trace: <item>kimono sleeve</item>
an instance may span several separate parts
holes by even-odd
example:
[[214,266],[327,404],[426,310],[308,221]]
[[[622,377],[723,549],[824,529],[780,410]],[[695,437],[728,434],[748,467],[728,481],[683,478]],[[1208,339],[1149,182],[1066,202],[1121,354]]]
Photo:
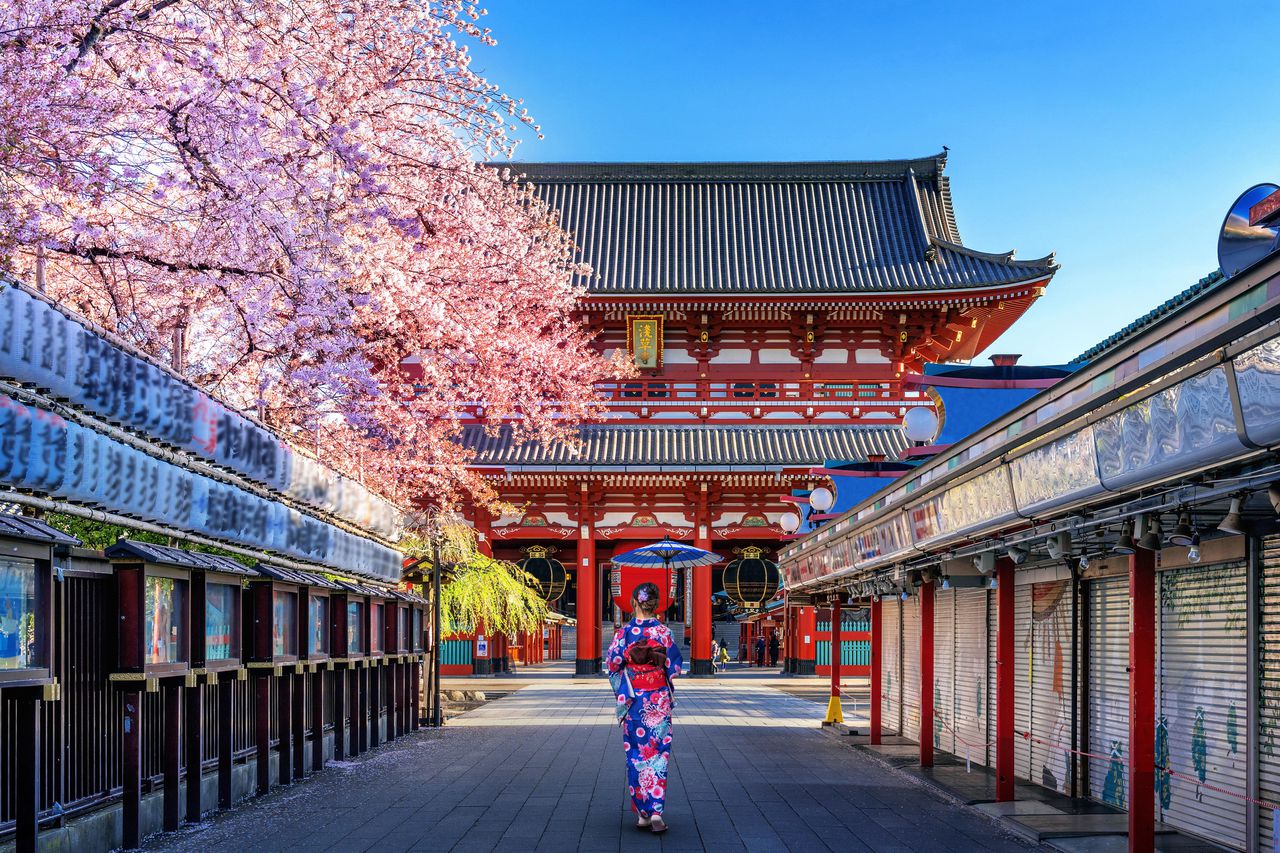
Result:
[[667,661],[667,674],[668,678],[676,678],[681,674],[683,663],[683,658],[679,646],[675,643],[674,638],[669,630],[665,632],[664,642],[666,647]]
[[615,636],[605,656],[607,669],[611,673],[617,673],[625,667],[625,653],[626,649],[625,628],[620,628],[615,632]]

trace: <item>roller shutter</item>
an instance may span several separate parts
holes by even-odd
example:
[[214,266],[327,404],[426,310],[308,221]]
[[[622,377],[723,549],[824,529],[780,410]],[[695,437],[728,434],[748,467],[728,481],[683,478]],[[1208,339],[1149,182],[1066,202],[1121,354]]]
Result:
[[918,742],[921,735],[920,728],[920,613],[918,596],[912,595],[902,605],[902,660],[903,736]]
[[1246,760],[1248,659],[1246,574],[1242,562],[1212,566],[1193,566],[1158,573],[1159,598],[1156,763],[1168,766],[1174,774],[1157,774],[1157,819],[1217,843],[1243,849],[1246,843],[1245,812]]
[[[1280,803],[1280,535],[1262,540],[1259,641],[1259,701],[1258,732],[1259,798],[1272,803]],[[1273,812],[1263,807],[1259,811],[1259,849],[1274,850],[1277,842],[1273,835]]]
[[1088,715],[1089,753],[1107,756],[1108,760],[1090,759],[1088,765],[1088,792],[1090,797],[1119,808],[1127,809],[1128,801],[1127,783],[1129,690],[1128,675],[1128,582],[1126,576],[1089,581],[1086,592],[1089,600],[1089,616],[1085,640],[1088,645]]
[[934,608],[934,716],[933,735],[935,748],[951,753],[955,753],[954,720],[954,673],[955,639],[954,622],[955,594],[954,590],[936,590]]
[[1069,751],[1071,744],[1071,690],[1072,666],[1071,629],[1074,616],[1071,598],[1071,580],[1065,579],[1033,584],[1030,592],[1031,630],[1029,664],[1031,692],[1031,740],[1029,744],[1032,782],[1064,793],[1068,791]]
[[1023,584],[1015,588],[1015,649],[1014,726],[1016,734],[1014,741],[1014,771],[1017,778],[1039,782],[1039,776],[1032,776],[1031,742],[1021,735],[1031,731],[1032,664],[1035,636],[1032,620],[1032,584]]
[[882,621],[881,632],[881,641],[882,645],[881,662],[882,675],[881,679],[882,695],[881,700],[882,726],[898,733],[902,732],[901,709],[901,680],[900,651],[901,613],[900,602],[895,598],[886,598],[882,601],[881,610]]
[[987,593],[985,589],[967,589],[955,589],[954,693],[953,698],[955,738],[955,754],[979,764],[987,765],[988,718],[987,705],[989,700],[987,676],[988,644],[987,619]]

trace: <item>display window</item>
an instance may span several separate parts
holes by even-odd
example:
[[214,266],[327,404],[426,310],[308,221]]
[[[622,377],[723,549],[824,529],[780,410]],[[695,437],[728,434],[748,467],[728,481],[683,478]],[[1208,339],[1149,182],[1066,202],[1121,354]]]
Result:
[[148,665],[158,665],[182,663],[187,661],[186,624],[186,598],[188,591],[188,580],[155,575],[146,575],[144,583],[144,608],[145,616],[144,639],[144,662]]
[[361,601],[347,601],[347,654],[363,654],[365,649],[365,604]]
[[238,636],[240,591],[239,584],[209,582],[205,588],[205,662],[228,660],[240,657],[240,645]]
[[38,659],[36,636],[37,601],[37,579],[34,561],[22,559],[0,558],[0,670],[17,670],[43,666],[44,662]]
[[272,654],[276,657],[297,657],[298,594],[293,591],[274,590],[272,594]]
[[308,640],[307,651],[308,655],[328,655],[330,650],[329,633],[329,597],[322,595],[310,595],[308,609]]
[[385,605],[380,602],[374,602],[371,606],[371,623],[373,627],[370,633],[370,654],[380,654],[383,650]]

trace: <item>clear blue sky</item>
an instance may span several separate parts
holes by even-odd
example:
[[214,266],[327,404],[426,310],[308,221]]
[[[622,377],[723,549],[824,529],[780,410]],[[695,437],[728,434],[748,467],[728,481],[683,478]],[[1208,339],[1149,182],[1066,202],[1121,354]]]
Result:
[[1249,185],[1280,178],[1280,116],[1275,91],[1280,5],[1107,2],[982,4],[949,2],[658,2],[490,0],[487,20],[500,44],[475,51],[475,66],[530,107],[547,138],[524,143],[516,156],[526,160],[730,160],[879,159],[933,154],[946,145],[959,226],[965,244],[982,251],[1016,250],[1025,259],[1055,251],[1062,267],[1045,297],[993,349],[1025,354],[1024,362],[1063,362],[1216,268],[1216,235],[1228,205]]

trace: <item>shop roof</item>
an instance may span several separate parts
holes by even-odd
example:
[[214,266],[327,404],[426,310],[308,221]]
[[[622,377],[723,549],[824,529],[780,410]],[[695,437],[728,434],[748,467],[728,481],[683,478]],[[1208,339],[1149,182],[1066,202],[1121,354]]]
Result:
[[211,571],[249,576],[257,576],[259,572],[233,559],[224,556],[187,550],[126,539],[121,539],[104,550],[107,558],[134,558],[150,563],[190,569]]

